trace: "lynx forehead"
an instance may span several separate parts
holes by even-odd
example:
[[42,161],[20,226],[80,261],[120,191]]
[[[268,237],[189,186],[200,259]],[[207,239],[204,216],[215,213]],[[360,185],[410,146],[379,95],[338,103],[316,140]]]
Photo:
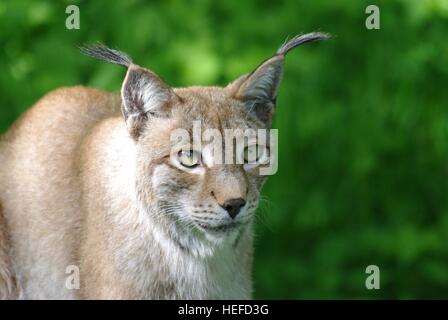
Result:
[[[252,290],[251,273],[253,242],[252,223],[262,186],[267,176],[259,171],[272,153],[273,143],[268,139],[244,139],[243,147],[233,146],[234,136],[229,141],[211,138],[217,136],[226,137],[226,130],[270,131],[285,55],[296,46],[311,41],[326,39],[327,34],[312,33],[292,38],[252,72],[242,76],[225,87],[202,87],[172,88],[152,72],[136,64],[124,53],[100,45],[82,49],[86,54],[127,68],[120,96],[84,87],[65,88],[49,93],[19,119],[0,141],[0,279],[0,297],[12,298],[183,299],[227,299],[250,298]],[[79,291],[66,286],[66,268],[75,265],[80,277]],[[189,137],[184,140],[173,140],[171,134],[179,130]],[[196,139],[195,123],[208,132]],[[220,154],[226,159],[230,151],[229,161],[217,161]],[[231,145],[230,150],[221,151],[220,145]]]

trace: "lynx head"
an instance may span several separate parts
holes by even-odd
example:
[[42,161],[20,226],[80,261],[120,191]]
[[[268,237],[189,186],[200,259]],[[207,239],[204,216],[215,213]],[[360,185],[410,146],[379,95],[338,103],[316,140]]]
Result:
[[[242,76],[225,87],[204,87],[172,88],[152,72],[133,63],[126,54],[101,46],[89,47],[82,49],[88,55],[127,67],[127,73],[122,86],[122,113],[128,129],[137,149],[137,169],[136,193],[142,207],[162,225],[164,232],[186,250],[190,250],[199,243],[210,245],[236,241],[241,233],[249,226],[258,204],[259,195],[266,176],[260,173],[260,167],[266,165],[266,160],[274,155],[269,134],[278,91],[282,76],[285,56],[290,50],[303,43],[328,38],[324,33],[312,33],[293,38],[282,46],[273,56],[262,63],[252,72]],[[257,139],[246,132],[256,132],[260,129],[268,130],[265,139]],[[235,143],[243,134],[242,147]],[[200,134],[195,130],[195,126],[200,126]]]

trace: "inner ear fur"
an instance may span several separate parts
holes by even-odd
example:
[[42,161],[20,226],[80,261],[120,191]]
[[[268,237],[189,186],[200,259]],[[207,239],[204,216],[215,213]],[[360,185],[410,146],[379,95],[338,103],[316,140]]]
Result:
[[122,111],[126,124],[131,135],[135,138],[139,136],[148,118],[153,117],[169,117],[170,113],[170,105],[177,98],[171,87],[164,82],[154,73],[144,68],[137,65],[131,65],[128,69],[126,76],[122,85],[121,93],[122,99]]

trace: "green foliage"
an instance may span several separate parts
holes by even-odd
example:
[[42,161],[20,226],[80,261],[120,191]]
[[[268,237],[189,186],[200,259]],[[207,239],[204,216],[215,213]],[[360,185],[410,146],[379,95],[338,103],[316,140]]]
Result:
[[[446,0],[375,0],[381,11],[381,30],[368,30],[364,27],[366,6],[371,2],[358,0],[230,1],[57,1],[43,1],[0,1],[0,133],[4,130],[25,110],[42,95],[56,87],[83,84],[118,91],[125,72],[121,68],[92,60],[79,54],[77,45],[99,41],[129,53],[136,62],[153,70],[174,86],[225,84],[251,69],[274,52],[287,36],[317,30],[328,31],[334,35],[333,39],[324,43],[306,45],[288,55],[283,84],[280,91],[275,127],[279,129],[279,171],[266,185],[259,219],[255,268],[255,297],[260,298],[448,298],[448,92],[448,4]],[[364,286],[366,266],[372,264],[379,265],[381,272],[381,289],[369,291]],[[79,4],[81,15],[81,30],[65,29],[65,7],[69,4]]]

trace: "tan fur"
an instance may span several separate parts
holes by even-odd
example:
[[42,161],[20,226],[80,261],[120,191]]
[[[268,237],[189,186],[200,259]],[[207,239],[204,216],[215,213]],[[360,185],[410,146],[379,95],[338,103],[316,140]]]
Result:
[[[77,149],[82,140],[100,119],[119,112],[120,99],[115,96],[97,90],[78,87],[73,88],[59,89],[47,95],[17,121],[3,139],[0,151],[3,155],[0,189],[0,196],[3,202],[4,214],[7,219],[15,254],[13,258],[20,282],[25,289],[25,297],[28,289],[36,292],[34,298],[64,298],[54,293],[61,291],[55,288],[53,292],[43,292],[40,296],[39,289],[47,281],[64,279],[67,263],[73,260],[73,249],[79,241],[80,195],[79,182],[76,177],[76,159]],[[28,281],[33,278],[32,287],[28,287]]]
[[[128,67],[128,71],[122,87],[121,96],[83,87],[63,88],[49,93],[18,119],[0,141],[0,298],[54,299],[248,299],[252,294],[253,219],[265,177],[252,165],[214,163],[213,156],[207,155],[206,146],[198,151],[203,157],[203,162],[194,167],[182,165],[173,154],[180,154],[170,137],[178,128],[191,133],[197,121],[205,129],[217,130],[224,138],[226,129],[269,129],[282,74],[285,53],[303,43],[328,38],[325,34],[313,33],[292,38],[282,46],[273,57],[267,60],[252,72],[226,87],[195,87],[172,89],[153,73],[133,63],[127,55],[102,46],[87,48],[83,51],[91,56]],[[228,208],[235,199],[240,205],[237,212]],[[77,270],[81,286],[77,288]]]
[[9,236],[5,220],[3,216],[2,207],[0,201],[0,299],[14,299],[18,297],[18,290],[16,286],[16,281],[14,272],[11,265],[10,256],[11,253],[10,250]]
[[[5,136],[1,145],[2,169],[0,192],[14,247],[14,264],[25,298],[220,298],[220,291],[214,288],[201,287],[200,281],[180,275],[178,280],[172,272],[185,272],[181,270],[166,270],[166,264],[174,263],[169,259],[179,258],[180,269],[195,261],[197,255],[187,259],[178,257],[191,255],[181,251],[166,255],[160,247],[155,246],[147,224],[139,214],[130,192],[132,180],[113,181],[124,167],[133,165],[121,159],[121,152],[128,152],[127,148],[136,148],[120,114],[120,97],[90,88],[75,87],[59,89],[47,95],[17,121]],[[189,117],[199,117],[210,127],[228,126],[244,116],[236,111],[234,105],[228,105],[229,99],[223,88],[192,88],[175,90],[183,102],[173,109],[173,118],[178,120],[162,119],[151,124],[154,135],[140,138],[139,147],[149,151],[137,156],[137,172],[142,176],[150,176],[154,167],[151,158],[162,171],[168,168],[158,160],[158,153],[169,150],[169,131],[176,126],[189,126]],[[246,178],[231,180],[232,175],[238,177],[244,174],[239,169],[230,167],[215,168],[202,182],[188,174],[181,173],[185,182],[198,184],[199,188],[187,196],[199,202],[206,197],[211,202],[210,190],[215,190],[214,197],[219,201],[228,197],[246,197]],[[247,226],[245,234],[248,238],[240,244],[228,262],[236,268],[230,276],[247,288],[235,297],[248,297],[250,291],[251,245],[251,226]],[[69,265],[78,265],[81,271],[81,289],[72,291],[64,289],[66,278],[65,269]],[[149,202],[154,196],[146,185],[137,185],[137,195]],[[185,292],[173,291],[174,281],[185,281]],[[222,268],[213,257],[205,257],[209,268]],[[143,278],[145,268],[150,269],[158,281]],[[201,270],[196,277],[205,277],[210,270]],[[216,286],[226,286],[218,279],[214,279]],[[133,259],[142,265],[126,265]],[[259,194],[254,186],[253,198]],[[220,113],[210,110],[220,108]],[[150,287],[156,282],[157,288]],[[256,177],[253,183],[259,183]]]

